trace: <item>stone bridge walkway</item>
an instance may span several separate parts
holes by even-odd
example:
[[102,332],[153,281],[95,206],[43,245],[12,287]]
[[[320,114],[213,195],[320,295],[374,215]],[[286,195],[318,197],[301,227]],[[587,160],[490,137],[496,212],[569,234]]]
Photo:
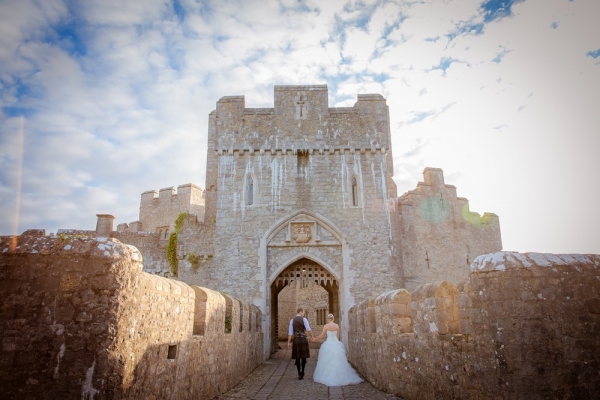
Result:
[[220,400],[231,399],[254,399],[258,400],[269,399],[300,399],[304,400],[321,399],[382,399],[390,400],[399,398],[393,395],[387,394],[376,389],[368,383],[364,382],[359,384],[339,387],[330,387],[314,382],[312,378],[318,356],[319,350],[311,345],[311,356],[308,360],[305,371],[305,376],[303,380],[298,380],[296,367],[290,358],[292,350],[288,350],[284,342],[280,342],[281,349],[257,368],[235,387],[228,392],[216,398]]

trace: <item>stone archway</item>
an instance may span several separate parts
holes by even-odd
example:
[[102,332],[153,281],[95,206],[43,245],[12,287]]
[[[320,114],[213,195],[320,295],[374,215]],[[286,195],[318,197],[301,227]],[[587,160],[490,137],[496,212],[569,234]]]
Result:
[[[339,318],[340,314],[340,286],[338,280],[324,267],[318,263],[308,258],[302,258],[292,263],[279,274],[271,284],[270,295],[271,302],[270,307],[271,312],[270,321],[271,352],[276,351],[278,344],[278,332],[281,321],[287,321],[295,315],[295,309],[290,315],[282,316],[279,315],[279,295],[283,289],[292,285],[302,288],[312,285],[317,285],[325,290],[328,296],[328,311]],[[302,304],[302,306],[312,308],[312,304]],[[313,328],[317,324],[310,324]],[[321,333],[315,331],[315,335]],[[287,329],[287,322],[284,328]]]
[[341,327],[343,340],[347,340],[347,320],[349,306],[353,305],[354,301],[349,289],[353,276],[349,274],[350,260],[350,250],[347,242],[340,229],[322,215],[311,213],[305,210],[300,210],[280,219],[267,229],[261,239],[259,249],[259,258],[260,276],[264,279],[263,294],[260,307],[264,314],[263,324],[265,357],[268,357],[277,339],[276,323],[277,306],[277,296],[292,276],[284,277],[288,273],[287,269],[294,264],[304,259],[315,263],[321,268],[334,280],[330,284],[317,282],[328,291],[334,300],[337,321]]

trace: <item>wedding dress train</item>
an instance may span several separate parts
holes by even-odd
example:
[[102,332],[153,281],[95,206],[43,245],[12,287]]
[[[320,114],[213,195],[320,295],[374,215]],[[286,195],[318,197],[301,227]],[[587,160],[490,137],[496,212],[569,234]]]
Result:
[[327,331],[327,340],[321,345],[315,370],[313,376],[313,381],[330,386],[340,386],[359,383],[363,381],[362,379],[352,367],[347,360],[343,343],[337,339],[337,333],[333,331]]

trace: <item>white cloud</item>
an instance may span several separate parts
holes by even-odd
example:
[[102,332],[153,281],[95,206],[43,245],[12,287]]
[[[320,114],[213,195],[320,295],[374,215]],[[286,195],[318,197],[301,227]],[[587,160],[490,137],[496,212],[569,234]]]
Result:
[[[119,223],[136,220],[140,192],[191,182],[204,185],[207,116],[222,95],[245,95],[247,107],[272,107],[273,84],[329,83],[331,106],[352,106],[358,93],[380,93],[387,98],[391,116],[395,177],[400,193],[413,188],[426,166],[443,167],[447,182],[457,185],[459,194],[470,199],[472,210],[499,213],[506,249],[561,252],[600,252],[592,227],[600,222],[594,201],[599,193],[593,182],[600,165],[594,151],[600,147],[597,117],[600,65],[586,53],[599,49],[600,26],[594,21],[600,8],[595,0],[553,1],[530,0],[513,4],[511,15],[485,24],[479,0],[401,2],[353,1],[210,2],[180,1],[183,12],[164,0],[136,2],[96,1],[75,4],[58,1],[25,1],[0,3],[0,105],[0,203],[14,205],[17,178],[23,177],[20,228],[94,228],[95,213],[114,213]],[[15,141],[20,113],[25,115],[25,155],[23,173],[18,172]],[[0,233],[11,233],[13,206],[0,209]],[[579,241],[572,232],[583,232]]]

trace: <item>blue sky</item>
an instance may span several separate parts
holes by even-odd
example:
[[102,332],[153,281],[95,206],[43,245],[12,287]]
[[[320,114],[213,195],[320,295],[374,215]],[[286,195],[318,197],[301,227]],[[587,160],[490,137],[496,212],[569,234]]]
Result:
[[136,221],[141,192],[192,182],[204,187],[207,116],[222,95],[245,95],[247,107],[272,107],[274,84],[328,84],[331,106],[352,106],[358,93],[381,93],[390,107],[395,175],[399,195],[414,188],[426,166],[443,168],[447,183],[457,185],[459,196],[468,197],[473,212],[496,212],[500,217],[505,250],[565,253],[600,253],[599,158],[600,95],[600,2],[591,0],[314,1],[306,0],[252,1],[143,0],[132,2],[115,1],[0,0],[0,234],[20,233],[29,228],[45,228],[49,233],[61,228],[94,229],[97,213],[115,214],[117,223]]

